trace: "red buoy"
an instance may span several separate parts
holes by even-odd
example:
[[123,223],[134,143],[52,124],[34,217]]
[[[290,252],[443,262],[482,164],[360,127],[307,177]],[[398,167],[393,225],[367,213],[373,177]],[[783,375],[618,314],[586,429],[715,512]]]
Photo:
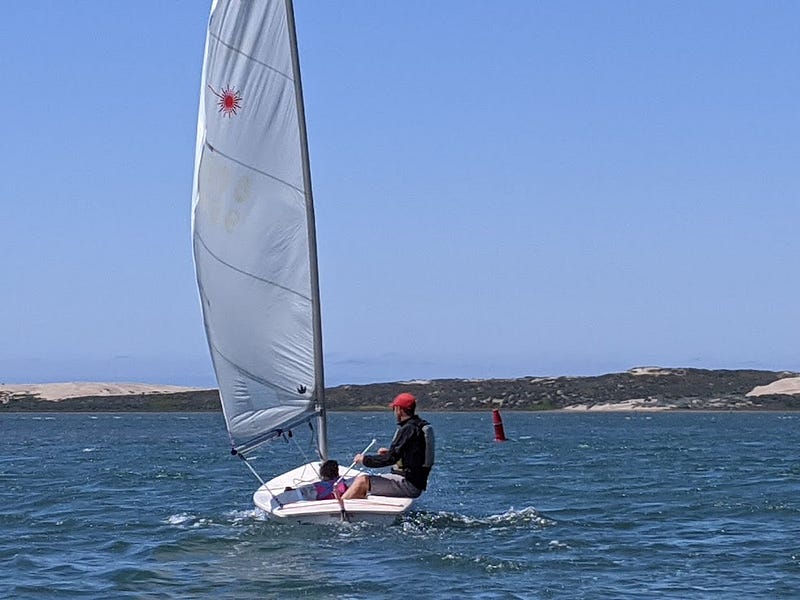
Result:
[[507,438],[505,436],[504,429],[501,416],[498,409],[493,409],[493,422],[495,434],[495,441],[507,441]]

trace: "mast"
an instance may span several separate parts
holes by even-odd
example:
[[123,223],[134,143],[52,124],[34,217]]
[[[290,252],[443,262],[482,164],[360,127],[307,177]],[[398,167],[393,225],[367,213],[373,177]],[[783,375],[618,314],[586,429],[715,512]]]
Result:
[[315,386],[318,415],[318,449],[321,461],[328,458],[327,440],[327,429],[325,401],[324,370],[322,348],[322,335],[316,231],[306,125],[294,13],[292,0],[285,0],[288,30],[289,32],[294,83],[303,166],[303,175],[306,205],[310,268],[315,364]]

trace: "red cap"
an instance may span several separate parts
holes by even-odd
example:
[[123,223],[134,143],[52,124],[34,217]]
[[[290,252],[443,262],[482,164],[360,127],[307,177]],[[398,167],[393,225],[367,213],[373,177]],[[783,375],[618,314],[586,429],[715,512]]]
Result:
[[411,410],[415,409],[416,403],[416,398],[412,394],[408,393],[401,393],[395,397],[393,401],[389,405],[390,408],[399,407],[405,410]]

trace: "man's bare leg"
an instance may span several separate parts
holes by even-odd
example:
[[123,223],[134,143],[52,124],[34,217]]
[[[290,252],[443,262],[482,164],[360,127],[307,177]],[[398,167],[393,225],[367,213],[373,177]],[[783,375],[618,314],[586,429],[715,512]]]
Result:
[[342,496],[343,499],[361,499],[366,498],[370,488],[369,479],[368,475],[358,475],[353,483],[345,492]]

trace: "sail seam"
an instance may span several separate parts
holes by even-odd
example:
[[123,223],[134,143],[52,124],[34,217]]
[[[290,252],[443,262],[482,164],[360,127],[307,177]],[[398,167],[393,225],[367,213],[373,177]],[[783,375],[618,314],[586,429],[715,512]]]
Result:
[[209,31],[209,35],[220,44],[232,51],[237,53],[246,58],[266,68],[290,81],[293,81],[293,77],[243,51],[239,48],[235,47],[224,41],[215,33]]
[[[237,444],[233,435],[230,431],[232,444],[236,451],[244,454],[280,435],[282,431],[291,429],[311,419],[319,413],[316,409],[310,413],[302,417],[297,421],[291,420],[281,427],[274,427],[267,431],[259,435]],[[290,392],[252,373],[240,365],[229,358],[209,339],[209,346],[214,354],[231,365],[244,375],[254,381],[259,383],[272,390],[285,393]],[[220,395],[222,395],[222,389],[219,389]]]
[[290,391],[280,387],[252,373],[237,363],[230,359],[224,354],[219,349],[213,342],[209,342],[210,347],[224,360],[234,367],[244,375],[256,382],[261,384],[273,390],[285,393],[291,393]]
[[204,143],[207,148],[212,152],[217,154],[238,165],[260,174],[286,186],[291,188],[301,194],[305,197],[305,191],[289,182],[282,179],[276,176],[261,170],[253,166],[243,162],[225,153],[220,151],[216,148],[206,139]]
[[292,289],[265,278],[261,277],[237,267],[223,260],[212,251],[199,234],[195,230],[194,235],[195,239],[200,242],[200,243],[210,256],[223,265],[234,271],[246,276],[283,290],[307,301],[311,301],[310,297]]

